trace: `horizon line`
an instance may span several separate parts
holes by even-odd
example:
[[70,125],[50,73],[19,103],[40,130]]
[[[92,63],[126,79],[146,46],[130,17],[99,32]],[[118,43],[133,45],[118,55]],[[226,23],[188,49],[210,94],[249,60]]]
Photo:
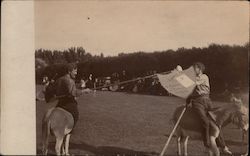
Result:
[[102,54],[105,56],[103,57],[108,57],[119,56],[119,54],[126,54],[141,53],[139,52],[146,53],[150,53],[161,52],[165,52],[171,50],[176,51],[181,48],[187,49],[198,48],[204,48],[208,47],[212,45],[229,46],[244,46],[250,43],[250,41],[247,41],[247,42],[239,44],[228,44],[212,43],[208,44],[205,46],[198,46],[186,47],[182,46],[177,48],[164,49],[160,50],[148,51],[141,50],[125,52],[121,52],[117,54],[113,55],[105,55],[105,53],[101,52],[98,54],[93,54],[89,51],[88,51],[82,46],[71,46],[67,48],[58,49],[52,48],[35,48],[35,51],[42,49],[43,50],[48,50],[53,52],[56,51],[62,52],[66,51],[71,48],[82,48],[86,51],[84,52],[91,54],[93,56],[98,56]]

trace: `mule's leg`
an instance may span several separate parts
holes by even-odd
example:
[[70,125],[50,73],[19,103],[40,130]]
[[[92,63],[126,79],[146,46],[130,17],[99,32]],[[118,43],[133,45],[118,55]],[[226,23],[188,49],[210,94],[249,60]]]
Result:
[[63,155],[67,154],[65,152],[65,141],[66,137],[64,137],[63,142],[61,148],[62,152],[62,156]]
[[48,121],[43,120],[42,127],[42,138],[43,142],[42,145],[43,143],[42,151],[43,155],[47,155],[48,153],[49,136],[50,134],[50,122]]
[[46,138],[42,138],[45,140],[43,140],[43,144],[42,151],[43,155],[47,155],[48,153],[48,146],[49,138],[47,135]]
[[48,153],[48,139],[50,138],[46,138],[45,145],[44,143],[43,150],[43,155],[47,155]]
[[181,156],[181,136],[177,136],[177,147],[178,151],[177,152],[178,156]]
[[220,156],[220,152],[218,147],[217,146],[216,141],[216,137],[212,136],[210,136],[210,139],[211,147],[210,147],[212,151],[215,156]]
[[57,155],[61,155],[61,149],[64,137],[62,136],[58,136],[60,137],[56,137],[56,141],[55,150]]
[[69,155],[69,142],[71,134],[67,134],[65,140],[65,154],[68,155]]
[[187,147],[189,136],[186,136],[184,140],[184,156],[187,156],[188,155],[187,148]]

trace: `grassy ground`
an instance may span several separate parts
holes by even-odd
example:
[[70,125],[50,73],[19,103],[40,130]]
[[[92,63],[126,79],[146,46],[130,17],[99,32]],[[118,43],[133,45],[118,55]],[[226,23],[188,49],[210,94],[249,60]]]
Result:
[[[115,92],[98,92],[95,94],[90,94],[83,96],[78,99],[79,104],[80,118],[75,128],[75,131],[71,138],[70,147],[70,153],[77,155],[82,155],[87,154],[92,155],[113,155],[120,154],[120,156],[124,155],[158,155],[162,149],[168,137],[172,130],[173,126],[172,122],[170,121],[175,108],[183,104],[183,100],[173,97],[142,95],[130,94]],[[223,130],[224,136],[228,145],[236,155],[246,152],[247,145],[246,140],[244,146],[241,146],[241,133],[234,125],[230,125]],[[41,123],[42,117],[47,108],[55,105],[55,103],[47,104],[45,102],[37,101],[37,142],[38,154],[41,150]],[[201,141],[191,139],[188,146],[190,155],[207,155]],[[175,138],[173,138],[171,144],[167,150],[166,155],[176,155],[176,143]],[[54,145],[55,141],[52,136],[50,146],[50,153],[54,154]],[[215,103],[216,106],[221,103]]]

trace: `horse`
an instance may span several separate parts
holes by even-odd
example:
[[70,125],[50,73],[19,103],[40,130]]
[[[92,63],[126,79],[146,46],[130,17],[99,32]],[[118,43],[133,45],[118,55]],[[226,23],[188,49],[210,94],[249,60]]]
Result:
[[53,134],[56,138],[55,150],[57,155],[69,155],[69,142],[71,134],[70,133],[72,130],[74,126],[74,120],[72,114],[65,110],[61,108],[57,107],[53,107],[46,112],[42,121],[42,139],[43,145],[42,149],[43,155],[47,155],[48,153],[49,136]]
[[[223,121],[223,127],[229,124],[230,123],[232,123],[236,125],[244,131],[246,132],[247,131],[249,126],[248,115],[248,107],[244,106],[241,100],[234,97],[232,97],[231,102],[226,105],[215,108],[211,111],[208,113],[208,117],[210,117],[210,138],[211,146],[207,147],[209,156],[216,155],[214,156],[219,156],[220,152],[218,147],[216,143],[216,138],[225,140],[222,137],[218,138],[219,135],[221,130],[220,128],[221,127],[216,124],[216,121]],[[200,136],[204,135],[202,129],[200,120],[196,113],[194,113],[192,109],[188,108],[187,108],[178,126],[176,131],[177,141],[178,155],[180,156],[182,152],[182,144],[184,147],[184,153],[182,153],[186,156],[188,155],[187,150],[187,146],[189,137],[193,134],[192,131]],[[176,123],[181,113],[185,106],[179,106],[175,111],[173,117],[174,122]]]

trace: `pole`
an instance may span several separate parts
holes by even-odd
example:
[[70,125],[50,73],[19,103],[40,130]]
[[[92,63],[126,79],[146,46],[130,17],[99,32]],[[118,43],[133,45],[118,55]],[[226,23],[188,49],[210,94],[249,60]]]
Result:
[[[145,79],[153,77],[157,75],[158,74],[167,74],[171,72],[172,71],[169,71],[165,72],[159,73],[151,75],[150,75],[143,77],[136,78],[131,80],[124,81],[117,83],[110,84],[108,85],[104,85],[99,87],[95,87],[94,85],[94,88],[90,88],[90,90],[95,90],[109,87],[115,85],[119,85],[132,82],[137,81],[143,79]],[[67,96],[65,95],[61,95],[59,96],[54,97],[56,98],[62,98]]]
[[177,127],[178,126],[180,121],[186,110],[186,106],[182,111],[173,129],[164,147],[160,155],[160,156],[164,156],[164,154],[169,144],[171,139],[175,132]]
[[[119,82],[120,83],[115,83],[111,84],[98,87],[91,88],[89,89],[95,90],[103,88],[105,88],[115,85],[119,85],[128,83],[136,81],[143,79],[145,79],[153,77],[157,75],[157,74],[152,74],[154,75],[150,75],[143,77],[141,77],[125,81]],[[159,73],[158,74],[167,74],[171,72],[169,71],[165,72]]]

